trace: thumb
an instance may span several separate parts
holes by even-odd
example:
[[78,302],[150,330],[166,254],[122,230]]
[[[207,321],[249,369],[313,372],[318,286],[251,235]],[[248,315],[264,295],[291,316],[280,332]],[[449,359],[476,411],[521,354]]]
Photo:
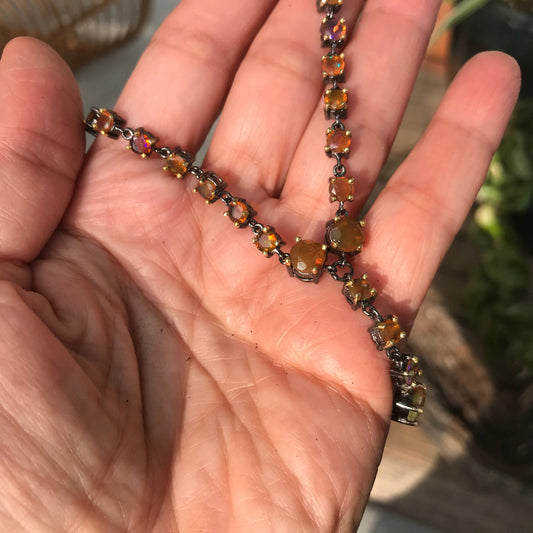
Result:
[[81,100],[74,77],[65,63],[53,50],[43,43],[31,38],[24,37],[12,40],[4,49],[0,63],[0,261],[29,262],[37,256],[59,223],[71,198],[75,182],[84,155],[84,141],[83,130],[80,126],[82,118]]

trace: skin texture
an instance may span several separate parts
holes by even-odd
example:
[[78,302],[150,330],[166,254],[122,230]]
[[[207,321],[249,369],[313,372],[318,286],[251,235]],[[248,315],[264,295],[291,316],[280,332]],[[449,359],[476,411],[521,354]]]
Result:
[[[208,207],[191,191],[194,178],[178,181],[162,171],[159,157],[144,161],[124,149],[125,142],[99,138],[85,157],[81,102],[72,74],[54,52],[34,39],[20,38],[6,46],[0,64],[0,491],[0,530],[15,532],[350,532],[362,515],[384,446],[390,416],[391,392],[387,359],[376,350],[367,333],[368,319],[345,304],[338,284],[325,277],[317,286],[289,278],[276,259],[265,259],[250,242],[250,231],[232,229],[220,202]],[[115,108],[133,126],[142,126],[161,137],[161,144],[196,150],[220,111],[220,120],[204,166],[222,176],[234,194],[245,197],[258,211],[257,219],[276,228],[289,244],[297,236],[322,239],[324,223],[332,216],[326,189],[333,161],[323,155],[324,133],[318,35],[320,20],[313,1],[183,0],[155,35]],[[378,305],[383,314],[395,311],[408,329],[441,259],[468,212],[513,107],[520,84],[516,62],[500,53],[486,53],[471,60],[459,73],[422,139],[368,211],[366,247],[356,261],[356,272],[366,272],[380,294]],[[366,5],[347,1],[342,14],[352,22],[363,12],[345,52],[354,147],[347,168],[357,181],[357,197],[350,209],[355,215],[369,194],[401,120],[440,3],[435,0],[374,0]]]

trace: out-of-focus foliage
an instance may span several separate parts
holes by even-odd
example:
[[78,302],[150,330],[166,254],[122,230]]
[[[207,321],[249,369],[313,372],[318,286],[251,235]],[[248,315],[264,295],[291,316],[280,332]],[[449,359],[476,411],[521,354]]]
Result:
[[519,103],[499,149],[492,160],[487,179],[478,196],[477,205],[469,232],[480,252],[478,261],[471,271],[465,298],[465,312],[470,324],[482,339],[490,368],[496,373],[499,379],[513,381],[518,377],[533,379],[533,306],[531,284],[531,272],[532,258],[526,251],[513,224],[513,217],[533,208],[533,101],[526,100]]

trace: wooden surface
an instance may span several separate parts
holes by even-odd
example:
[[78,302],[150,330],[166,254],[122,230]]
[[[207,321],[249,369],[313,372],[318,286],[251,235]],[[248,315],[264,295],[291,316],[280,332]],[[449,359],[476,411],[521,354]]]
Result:
[[[439,390],[432,390],[430,384],[424,422],[420,427],[414,428],[393,424],[382,462],[371,497],[371,501],[445,533],[533,533],[533,488],[488,466],[472,449],[469,432],[444,408]],[[476,354],[479,350],[471,336],[454,317],[464,285],[464,270],[473,251],[464,237],[459,237],[439,272],[422,308],[410,338],[410,343],[426,362],[427,370],[426,382],[443,372],[456,377],[456,385],[463,395],[456,399],[469,406],[465,415],[472,423],[499,398],[483,365]],[[444,93],[447,82],[442,72],[424,69],[419,77],[401,129],[396,139],[390,159],[384,170],[382,181],[394,171],[422,134]]]

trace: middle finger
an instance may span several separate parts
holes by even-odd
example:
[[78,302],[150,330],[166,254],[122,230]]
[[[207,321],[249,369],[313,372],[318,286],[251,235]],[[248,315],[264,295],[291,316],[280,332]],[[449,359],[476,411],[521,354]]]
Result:
[[[349,106],[349,116],[344,121],[347,129],[352,131],[351,157],[345,162],[348,175],[355,178],[355,191],[354,212],[359,210],[373,187],[378,174],[385,160],[398,129],[426,48],[440,4],[440,0],[373,0],[366,4],[355,32],[345,51],[347,77],[345,86],[348,90]],[[321,97],[319,103],[296,153],[281,196],[282,213],[294,215],[308,224],[310,233],[323,231],[323,217],[331,217],[333,209],[328,204],[328,183],[335,161],[324,155],[325,131],[332,121],[324,121],[323,102]]]

